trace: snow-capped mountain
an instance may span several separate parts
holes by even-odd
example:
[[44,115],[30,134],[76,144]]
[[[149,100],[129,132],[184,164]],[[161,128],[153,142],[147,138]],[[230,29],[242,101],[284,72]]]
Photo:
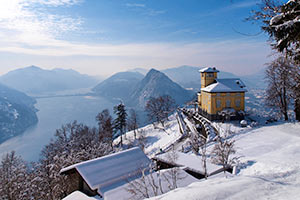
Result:
[[120,72],[113,75],[107,79],[100,83],[95,87],[94,86],[93,91],[100,95],[105,97],[118,99],[122,99],[123,101],[128,99],[130,93],[132,93],[133,88],[137,85],[139,81],[141,81],[144,77],[145,76],[140,73],[136,72]]
[[38,120],[36,114],[36,109],[34,108],[35,100],[21,92],[9,88],[1,84],[0,85],[0,143],[7,139],[8,139],[21,133],[27,129],[30,126],[34,125]]
[[60,69],[46,70],[35,66],[27,67],[11,71],[4,75],[0,77],[0,82],[10,87],[29,94],[42,94],[60,91],[66,90],[70,90],[82,88],[87,88],[96,85],[99,80],[97,78],[82,74],[76,71],[69,69],[70,70]]
[[175,100],[176,104],[180,105],[192,99],[193,93],[193,92],[186,90],[176,83],[174,82],[167,76],[163,73],[154,69],[151,69],[147,74],[144,79],[139,82],[134,89],[132,94],[131,94],[128,102],[132,105],[139,106],[137,107],[143,108],[150,97],[158,97],[164,95],[169,95]]

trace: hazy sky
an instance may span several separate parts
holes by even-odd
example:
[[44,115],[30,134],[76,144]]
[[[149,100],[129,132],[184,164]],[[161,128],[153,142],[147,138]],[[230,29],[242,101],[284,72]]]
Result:
[[95,75],[106,75],[136,67],[161,69],[183,65],[202,66],[215,66],[220,69],[238,74],[249,74],[260,70],[267,61],[270,53],[266,35],[262,34],[255,36],[247,36],[243,34],[254,35],[260,32],[259,26],[243,21],[257,5],[258,1],[254,0],[0,0],[0,75],[14,69],[34,65],[47,69],[58,68],[72,68],[80,72]]

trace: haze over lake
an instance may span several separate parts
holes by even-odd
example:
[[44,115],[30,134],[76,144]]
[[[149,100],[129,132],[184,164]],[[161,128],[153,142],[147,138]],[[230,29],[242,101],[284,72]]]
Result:
[[71,96],[69,97],[61,97],[41,98],[37,99],[37,104],[34,106],[39,110],[37,114],[39,122],[35,126],[28,129],[23,134],[6,141],[0,145],[0,156],[2,156],[6,153],[14,150],[27,161],[34,161],[38,160],[41,150],[54,136],[55,130],[61,127],[62,125],[76,120],[81,123],[91,126],[96,126],[97,124],[95,120],[96,115],[107,107],[111,112],[114,105],[115,104],[101,97],[89,96]]

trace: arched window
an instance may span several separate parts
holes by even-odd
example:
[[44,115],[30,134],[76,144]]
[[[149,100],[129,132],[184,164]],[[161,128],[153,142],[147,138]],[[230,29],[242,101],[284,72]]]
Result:
[[241,105],[241,101],[242,100],[238,99],[234,101],[236,102],[235,103],[236,107],[238,107],[238,109]]
[[228,98],[226,101],[226,107],[231,107],[231,102]]
[[220,108],[221,106],[221,100],[217,99],[219,100],[216,100],[216,108]]

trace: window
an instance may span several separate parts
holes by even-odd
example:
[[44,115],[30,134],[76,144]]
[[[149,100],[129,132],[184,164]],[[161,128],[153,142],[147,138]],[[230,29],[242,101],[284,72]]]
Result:
[[238,109],[241,105],[241,101],[242,100],[238,99],[234,101],[236,102],[235,103],[236,107],[238,107]]
[[207,73],[207,77],[214,77],[213,73]]
[[216,108],[220,108],[221,106],[221,100],[216,100]]
[[221,93],[217,93],[216,96],[219,96],[217,97],[221,96]]
[[241,94],[240,93],[236,93],[237,98],[238,97],[241,97]]
[[230,93],[226,93],[226,96],[230,96]]
[[226,107],[231,107],[231,101],[230,100],[226,100]]

